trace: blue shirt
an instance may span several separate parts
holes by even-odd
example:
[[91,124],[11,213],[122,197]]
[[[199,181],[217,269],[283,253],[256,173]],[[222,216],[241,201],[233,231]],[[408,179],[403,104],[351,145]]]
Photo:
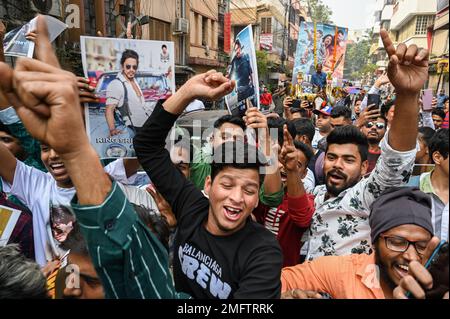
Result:
[[319,87],[322,88],[326,86],[326,80],[327,76],[326,73],[320,72],[322,73],[317,73],[317,72],[312,75],[311,84]]
[[444,106],[444,101],[449,97],[446,94],[442,95],[439,94],[437,97],[438,102],[437,107],[439,108],[443,108]]

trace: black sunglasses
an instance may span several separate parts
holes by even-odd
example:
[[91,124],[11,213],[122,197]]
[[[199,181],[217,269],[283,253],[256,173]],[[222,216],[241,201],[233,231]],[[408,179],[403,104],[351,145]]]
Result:
[[365,127],[369,129],[373,127],[375,125],[377,129],[383,129],[385,128],[385,124],[383,123],[379,123],[370,122],[366,123]]
[[137,70],[138,66],[136,65],[126,65],[126,69],[128,70],[132,68],[135,70]]

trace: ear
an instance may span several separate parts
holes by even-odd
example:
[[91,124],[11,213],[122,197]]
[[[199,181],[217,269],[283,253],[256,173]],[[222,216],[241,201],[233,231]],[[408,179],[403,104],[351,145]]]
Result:
[[204,189],[205,194],[209,196],[210,191],[212,183],[211,177],[212,176],[208,175],[205,180]]
[[440,165],[443,159],[443,158],[439,151],[435,151],[432,155],[432,158],[434,162],[436,165]]
[[366,161],[363,161],[361,167],[361,176],[362,176],[366,175],[368,168],[369,164],[367,159]]

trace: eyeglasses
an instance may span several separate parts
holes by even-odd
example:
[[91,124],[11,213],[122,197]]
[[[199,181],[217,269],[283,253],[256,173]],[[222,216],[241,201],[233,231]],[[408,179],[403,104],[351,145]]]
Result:
[[373,127],[374,126],[375,126],[377,127],[375,128],[380,130],[385,128],[385,124],[383,123],[379,123],[370,122],[366,123],[365,127],[369,129]]
[[132,68],[135,70],[137,70],[138,66],[136,65],[126,65],[126,69],[129,70]]
[[385,244],[387,248],[393,251],[402,253],[408,250],[409,247],[412,243],[414,246],[416,251],[419,255],[423,255],[425,253],[428,243],[428,241],[423,241],[411,242],[404,238],[396,236],[390,236],[380,235],[380,237],[385,239]]

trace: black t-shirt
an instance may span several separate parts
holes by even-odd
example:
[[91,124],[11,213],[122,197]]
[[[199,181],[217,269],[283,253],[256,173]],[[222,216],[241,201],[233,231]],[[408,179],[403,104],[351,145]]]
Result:
[[209,207],[209,200],[172,165],[168,151],[164,149],[166,136],[172,127],[177,117],[165,111],[159,102],[154,111],[134,140],[134,144],[139,160],[158,190],[169,203],[177,218],[178,224],[178,229],[175,241],[174,259],[173,263],[175,286],[178,291],[187,293],[196,298],[218,298],[222,299],[237,298],[256,298],[267,299],[280,298],[281,286],[280,280],[282,263],[282,253],[275,236],[262,226],[254,222],[249,218],[243,228],[232,235],[220,237],[212,235],[206,230],[204,225],[208,215]]

